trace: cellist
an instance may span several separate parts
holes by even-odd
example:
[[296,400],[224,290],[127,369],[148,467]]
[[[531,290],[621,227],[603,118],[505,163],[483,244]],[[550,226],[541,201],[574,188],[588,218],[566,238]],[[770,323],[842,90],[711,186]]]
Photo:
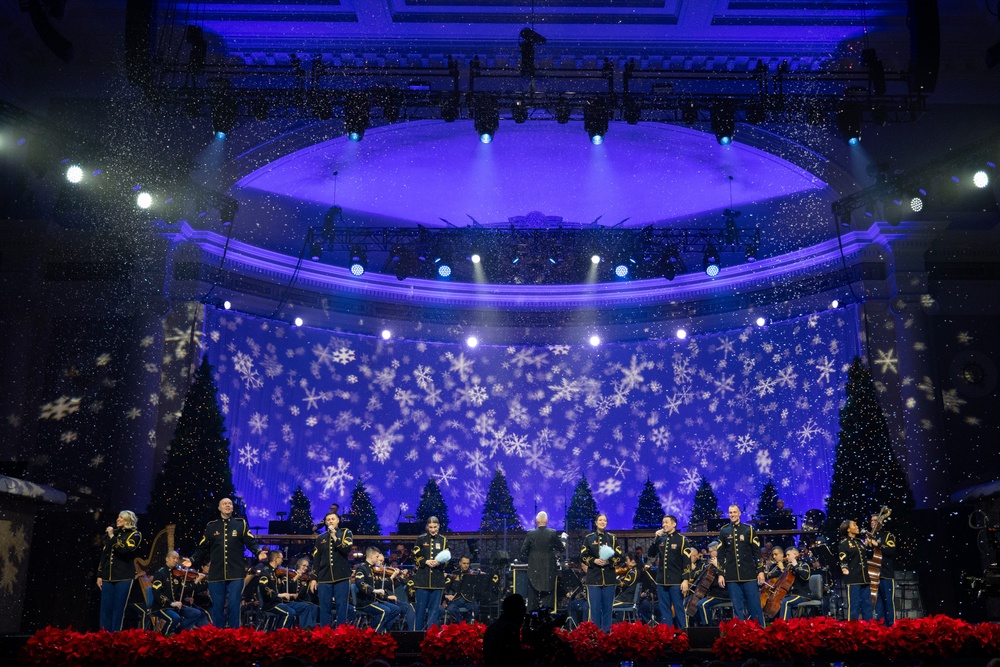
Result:
[[811,574],[811,569],[807,563],[799,560],[800,555],[798,549],[790,546],[785,553],[786,562],[785,567],[795,574],[791,588],[782,600],[776,618],[788,620],[791,610],[802,603],[811,600],[809,585]]

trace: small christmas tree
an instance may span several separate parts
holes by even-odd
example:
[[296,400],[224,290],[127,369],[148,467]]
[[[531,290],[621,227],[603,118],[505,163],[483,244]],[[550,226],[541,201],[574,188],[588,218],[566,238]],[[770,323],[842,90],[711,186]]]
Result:
[[482,532],[524,531],[515,509],[513,499],[508,486],[506,478],[498,468],[495,473],[489,487],[484,505],[480,529]]
[[291,527],[291,534],[302,535],[312,534],[314,523],[311,511],[311,505],[310,501],[300,486],[296,488],[291,499],[289,519]]
[[593,496],[591,488],[586,478],[582,477],[575,488],[567,514],[567,530],[593,530],[594,522],[598,512],[596,502]]
[[704,476],[702,477],[698,488],[695,493],[693,503],[693,507],[690,519],[689,529],[694,530],[694,525],[699,530],[707,530],[710,520],[719,518],[720,512],[718,504],[718,500],[711,485]]
[[766,519],[777,513],[777,504],[778,496],[776,487],[770,478],[763,488],[759,498],[755,518],[762,519]]
[[201,538],[207,521],[218,517],[218,505],[221,498],[228,497],[236,501],[230,463],[230,441],[225,435],[224,421],[217,401],[217,387],[212,376],[212,367],[205,357],[197,370],[194,381],[187,393],[168,451],[168,456],[154,483],[152,500],[147,510],[147,526],[143,531],[152,536],[171,522],[176,525],[175,542],[183,553],[189,553]]
[[[870,515],[885,506],[895,513],[913,508],[914,500],[907,478],[893,450],[886,421],[878,402],[877,392],[871,372],[857,356],[848,371],[845,403],[839,415],[840,430],[836,450],[830,494],[826,501],[827,519],[824,532],[834,545],[839,538],[838,529],[843,520],[856,520],[860,528],[867,528]],[[900,533],[905,531],[897,524],[894,531],[899,544]],[[899,549],[904,555],[908,549]]]
[[665,514],[656,491],[655,487],[648,476],[638,500],[638,504],[633,519],[633,529],[657,529],[661,527],[662,523],[662,519]]
[[439,520],[441,533],[447,531],[449,523],[448,512],[444,498],[436,481],[432,478],[428,482],[423,489],[418,507],[416,511],[416,518],[421,526],[425,525],[428,518],[435,515]]
[[[381,527],[373,503],[362,481],[358,481],[352,492],[350,512],[355,518],[355,532],[360,535],[381,535]],[[444,520],[442,520],[442,531],[444,528]]]

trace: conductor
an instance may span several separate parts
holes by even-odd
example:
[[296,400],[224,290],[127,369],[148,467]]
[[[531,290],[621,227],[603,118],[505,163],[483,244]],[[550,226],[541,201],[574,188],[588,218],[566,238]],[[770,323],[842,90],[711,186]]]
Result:
[[528,532],[523,543],[521,554],[521,560],[527,563],[528,580],[529,584],[527,604],[529,609],[543,607],[554,609],[553,594],[556,586],[557,564],[557,553],[565,550],[567,534],[558,535],[556,531],[547,527],[548,515],[542,510],[535,517],[536,528]]

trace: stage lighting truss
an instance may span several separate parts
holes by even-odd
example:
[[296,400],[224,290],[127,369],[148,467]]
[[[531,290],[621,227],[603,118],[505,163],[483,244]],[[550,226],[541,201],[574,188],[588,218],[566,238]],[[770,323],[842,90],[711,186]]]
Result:
[[[394,227],[359,227],[342,225],[332,228],[312,227],[309,239],[311,252],[325,261],[344,266],[355,266],[354,258],[364,257],[377,267],[381,261],[381,273],[406,278],[441,279],[468,282],[483,277],[493,284],[567,284],[595,280],[599,281],[657,279],[672,280],[683,273],[710,248],[725,256],[724,265],[731,266],[756,255],[761,241],[758,228],[642,228],[628,229],[597,227],[587,228],[560,227],[518,228],[509,225],[458,228]],[[592,258],[595,254],[612,258],[604,269],[594,274]],[[479,264],[461,260],[475,255],[482,257]],[[351,269],[355,276],[364,275]]]

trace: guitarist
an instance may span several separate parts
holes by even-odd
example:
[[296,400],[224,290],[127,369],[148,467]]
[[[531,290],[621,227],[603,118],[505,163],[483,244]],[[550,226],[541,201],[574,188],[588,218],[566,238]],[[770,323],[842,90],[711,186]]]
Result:
[[896,539],[894,535],[884,529],[883,516],[874,513],[871,517],[871,529],[865,541],[869,559],[877,548],[881,550],[881,567],[879,573],[879,581],[874,610],[874,618],[881,621],[888,627],[892,627],[895,620],[894,597],[895,593],[894,576],[894,557],[896,549]]

